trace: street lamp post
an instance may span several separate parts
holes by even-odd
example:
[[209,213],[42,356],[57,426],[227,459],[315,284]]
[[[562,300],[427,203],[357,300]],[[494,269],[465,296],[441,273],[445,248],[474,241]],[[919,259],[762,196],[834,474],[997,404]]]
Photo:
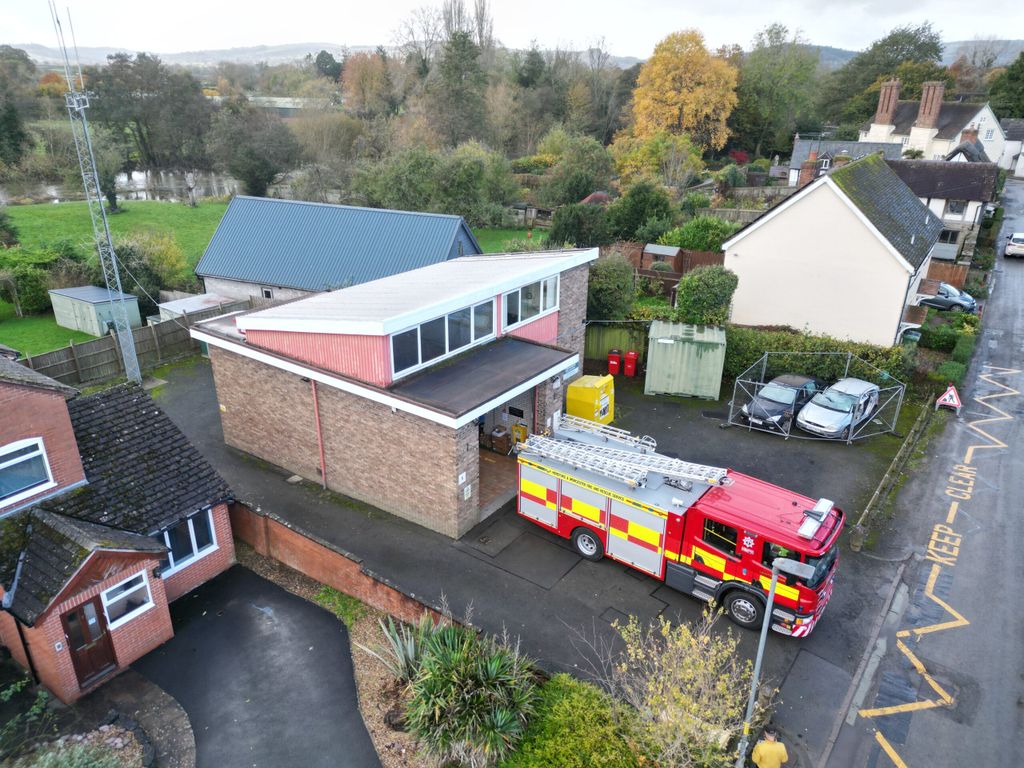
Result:
[[788,558],[776,557],[772,564],[772,575],[752,678],[751,686],[735,768],[744,768],[746,750],[749,743],[750,727],[756,702],[761,666],[767,637],[771,622],[775,592],[780,572],[807,580],[813,577],[815,570],[813,566]]

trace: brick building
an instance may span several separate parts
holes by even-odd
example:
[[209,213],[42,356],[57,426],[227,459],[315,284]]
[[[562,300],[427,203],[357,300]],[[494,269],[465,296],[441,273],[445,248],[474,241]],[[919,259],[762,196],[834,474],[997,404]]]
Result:
[[0,645],[64,702],[72,702],[174,635],[167,604],[233,564],[234,552],[227,507],[231,494],[223,480],[142,390],[130,384],[87,396],[5,358],[0,358],[0,531]]
[[193,337],[209,345],[225,440],[230,445],[335,490],[457,539],[515,494],[515,462],[509,458],[514,437],[546,430],[561,407],[564,383],[579,374],[583,350],[589,263],[597,258],[597,249],[521,254],[483,255],[452,260],[264,310],[228,315],[192,327]]

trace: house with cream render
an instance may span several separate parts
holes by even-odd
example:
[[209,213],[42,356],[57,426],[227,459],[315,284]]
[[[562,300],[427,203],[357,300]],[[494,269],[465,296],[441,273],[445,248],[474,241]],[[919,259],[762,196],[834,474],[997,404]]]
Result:
[[725,266],[739,277],[731,311],[732,323],[751,326],[787,326],[800,331],[886,346],[897,344],[906,330],[921,326],[925,312],[917,303],[931,293],[927,274],[933,249],[943,228],[942,221],[899,179],[881,155],[873,155],[840,166],[812,182],[740,230],[723,244]]
[[984,147],[985,160],[1002,161],[1004,153],[1005,134],[990,105],[943,101],[946,85],[940,81],[924,82],[920,101],[899,100],[900,81],[894,80],[882,83],[878,106],[871,123],[862,127],[858,139],[863,142],[884,142],[901,144],[904,150],[920,150],[926,160],[946,160],[962,142],[975,140]]

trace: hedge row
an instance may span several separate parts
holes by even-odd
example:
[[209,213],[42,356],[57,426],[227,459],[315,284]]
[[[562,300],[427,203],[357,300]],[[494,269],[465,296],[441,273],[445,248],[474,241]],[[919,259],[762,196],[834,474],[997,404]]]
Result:
[[[736,378],[759,359],[766,351],[803,353],[820,352],[833,352],[850,353],[898,379],[904,379],[906,371],[902,347],[884,347],[841,340],[825,336],[813,336],[786,329],[765,329],[733,326],[726,327],[727,343],[725,357],[724,376]],[[824,379],[835,379],[844,372],[838,367],[842,359],[830,356],[822,356],[818,359],[808,358],[792,358],[792,363],[800,368],[791,372],[817,376]],[[851,369],[849,373],[854,376],[867,376],[871,372]],[[773,371],[776,376],[781,371]]]

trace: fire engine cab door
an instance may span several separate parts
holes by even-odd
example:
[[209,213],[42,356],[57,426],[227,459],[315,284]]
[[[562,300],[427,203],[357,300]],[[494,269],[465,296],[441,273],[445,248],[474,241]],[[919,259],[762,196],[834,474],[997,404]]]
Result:
[[638,569],[659,577],[662,570],[664,537],[666,518],[612,499],[611,504],[609,534],[607,541],[607,551],[610,556],[632,565]]
[[548,474],[523,464],[519,464],[519,511],[522,516],[532,519],[553,528],[557,526],[558,504],[558,479]]

